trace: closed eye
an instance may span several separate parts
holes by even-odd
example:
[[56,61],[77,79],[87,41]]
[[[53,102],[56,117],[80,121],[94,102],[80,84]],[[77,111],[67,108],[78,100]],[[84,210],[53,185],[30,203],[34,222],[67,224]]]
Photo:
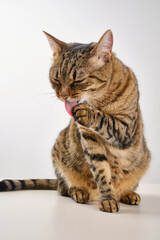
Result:
[[85,78],[80,80],[74,81],[75,82],[71,83],[71,87],[76,85],[77,84],[78,84],[84,81],[85,79]]
[[57,79],[53,79],[53,81],[54,81],[59,84],[60,84],[60,81]]
[[52,85],[56,87],[60,87],[61,85],[60,81],[57,79],[52,79]]
[[84,81],[86,79],[84,78],[85,79],[75,81],[75,83],[80,83]]
[[60,82],[58,79],[52,79],[55,81]]

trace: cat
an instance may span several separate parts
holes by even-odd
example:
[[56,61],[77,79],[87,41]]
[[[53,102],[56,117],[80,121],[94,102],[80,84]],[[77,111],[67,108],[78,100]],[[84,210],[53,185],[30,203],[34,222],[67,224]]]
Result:
[[61,195],[71,197],[76,203],[86,203],[89,201],[98,201],[100,210],[106,212],[118,212],[120,201],[127,204],[135,205],[139,205],[141,198],[134,190],[142,177],[148,169],[151,157],[143,133],[143,125],[141,112],[139,104],[139,96],[137,80],[132,70],[121,62],[112,51],[113,41],[113,35],[110,29],[103,34],[98,43],[83,44],[77,43],[65,43],[45,32],[44,32],[48,40],[53,53],[54,60],[49,72],[49,79],[58,99],[64,102],[67,111],[72,117],[68,127],[61,131],[52,149],[52,158],[57,180],[45,180],[41,179],[33,180],[4,180],[0,182],[0,191],[27,189],[57,189]]

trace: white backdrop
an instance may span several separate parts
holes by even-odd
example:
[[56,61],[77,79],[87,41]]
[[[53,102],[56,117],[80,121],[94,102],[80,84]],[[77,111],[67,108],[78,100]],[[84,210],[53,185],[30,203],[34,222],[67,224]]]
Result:
[[46,38],[42,32],[44,30],[50,33],[61,40],[68,42],[78,42],[87,43],[93,41],[98,41],[102,34],[108,29],[112,29],[114,36],[114,45],[113,50],[122,61],[133,69],[139,81],[140,99],[144,122],[146,138],[152,153],[152,161],[150,169],[142,181],[146,183],[160,183],[160,145],[159,141],[160,131],[160,80],[159,76],[160,70],[159,60],[160,52],[160,1],[152,0],[136,0],[132,1],[126,0],[122,0],[118,1],[114,0],[65,0],[43,0],[22,0],[1,0],[0,3],[0,177],[7,178],[52,178],[55,176],[52,166],[50,153],[53,144],[58,134],[68,123],[70,118],[64,108],[64,104],[58,101],[52,94],[52,90],[49,82],[48,75],[49,68],[51,64],[52,54]]

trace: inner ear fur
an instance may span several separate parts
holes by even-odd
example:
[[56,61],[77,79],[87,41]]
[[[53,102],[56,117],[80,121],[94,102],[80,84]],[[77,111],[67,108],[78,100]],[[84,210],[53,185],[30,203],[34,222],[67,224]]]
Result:
[[53,54],[54,56],[58,54],[66,47],[67,47],[67,43],[64,42],[56,38],[48,33],[44,31],[43,31],[47,38],[50,46],[53,52]]
[[90,53],[88,60],[88,66],[90,70],[97,70],[102,67],[107,63],[110,58],[112,52],[113,40],[113,35],[111,30],[107,30],[102,36],[98,42],[99,43],[96,43],[94,47]]

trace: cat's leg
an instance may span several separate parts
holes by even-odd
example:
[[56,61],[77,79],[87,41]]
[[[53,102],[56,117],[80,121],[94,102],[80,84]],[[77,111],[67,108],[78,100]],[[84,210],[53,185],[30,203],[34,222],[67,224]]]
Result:
[[68,196],[68,187],[64,179],[65,178],[60,177],[58,180],[57,187],[58,192],[63,196]]
[[[95,156],[96,158],[96,154],[94,155],[94,154],[90,156],[85,156],[88,157],[88,162],[90,162],[90,166],[96,182],[98,186],[100,199],[99,204],[99,208],[101,211],[110,212],[117,212],[119,209],[119,204],[115,197],[115,193],[111,178],[111,171],[107,158],[106,154],[101,154],[98,156],[97,154],[97,159],[92,160],[92,157]],[[104,160],[100,160],[99,162],[99,156],[102,155],[106,156],[106,159]]]
[[109,163],[107,157],[106,150],[104,146],[102,141],[97,135],[87,128],[80,126],[79,125],[79,129],[81,136],[81,142],[84,152],[86,158],[88,162],[93,175],[98,187],[100,200],[99,203],[99,207],[101,211],[110,212],[117,212],[119,209],[119,204],[115,197],[114,187],[113,186],[111,178],[111,171]]
[[[89,200],[89,194],[87,190],[83,187],[68,187],[64,178],[60,177],[57,182],[57,189],[60,194],[60,195],[64,196],[68,196],[72,198],[75,202],[80,203],[87,203]],[[69,171],[68,169],[68,173],[69,175]],[[73,185],[75,184],[74,182]]]
[[122,195],[120,201],[126,204],[133,205],[139,205],[141,200],[140,196],[136,193],[131,191],[127,191],[123,194]]
[[[52,153],[52,158],[56,176],[57,176],[57,189],[60,194],[64,196],[70,196],[74,200],[79,203],[87,203],[89,199],[89,193],[94,191],[96,191],[97,186],[90,171],[89,167],[84,157],[83,149],[78,145],[80,144],[79,140],[79,136],[73,126],[71,126],[70,129],[74,128],[73,129],[72,133],[69,139],[67,136],[67,129],[63,130],[60,134],[56,141],[55,145],[53,146]],[[73,141],[71,148],[69,144]]]
[[89,195],[88,191],[84,188],[80,188],[72,187],[68,188],[67,184],[65,182],[64,178],[60,177],[62,178],[58,179],[57,189],[59,193],[63,196],[70,196],[75,202],[80,203],[87,203],[89,199]]
[[132,121],[126,115],[123,120],[106,113],[103,112],[84,102],[75,106],[73,109],[73,114],[75,121],[84,126],[93,130],[94,131],[103,138],[106,142],[115,147],[121,148],[122,149],[127,148],[132,144],[134,135],[137,128],[137,123],[136,118],[137,120],[137,114]]

